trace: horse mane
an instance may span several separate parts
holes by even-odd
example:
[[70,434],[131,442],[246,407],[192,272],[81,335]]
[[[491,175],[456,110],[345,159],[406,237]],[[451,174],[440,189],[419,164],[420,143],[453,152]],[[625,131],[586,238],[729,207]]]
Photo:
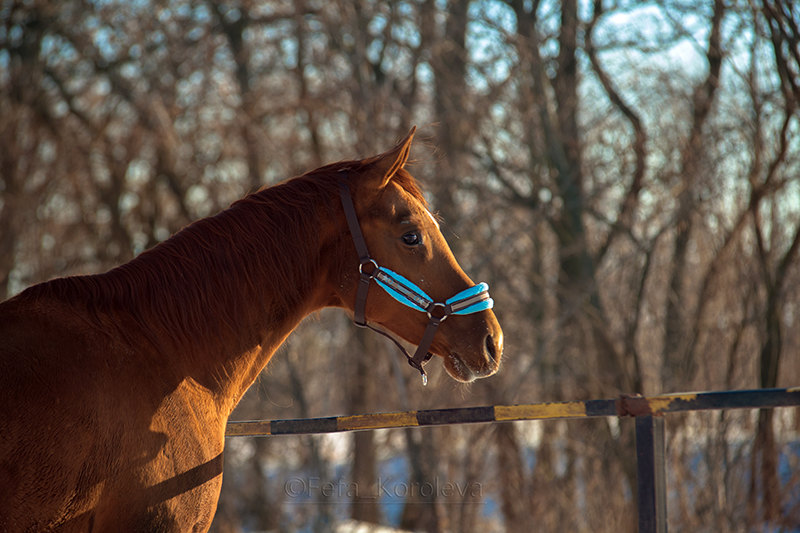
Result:
[[[251,319],[274,320],[294,311],[316,282],[320,260],[319,236],[321,225],[332,216],[339,202],[338,184],[343,172],[358,173],[370,160],[334,163],[247,195],[216,215],[191,223],[166,240],[126,263],[101,274],[57,278],[28,288],[18,298],[36,300],[54,298],[70,305],[85,307],[93,319],[114,325],[121,336],[134,340],[143,332],[155,346],[165,342],[175,342],[185,347],[198,341],[195,335],[204,331],[211,336],[249,335],[238,330],[237,325],[256,323]],[[424,205],[425,199],[415,179],[406,170],[399,170],[392,180]],[[139,333],[125,331],[130,322],[118,322],[113,318],[121,315],[139,325]],[[219,331],[207,332],[210,324]],[[259,339],[241,339],[258,343]],[[241,305],[244,298],[248,305]]]

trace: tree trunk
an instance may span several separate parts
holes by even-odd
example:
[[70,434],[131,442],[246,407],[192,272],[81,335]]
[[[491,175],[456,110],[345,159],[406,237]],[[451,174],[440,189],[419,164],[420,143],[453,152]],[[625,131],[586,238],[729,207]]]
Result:
[[[374,431],[363,431],[353,433],[353,454],[352,481],[355,487],[352,504],[351,517],[355,520],[373,523],[380,523],[380,511],[378,505],[378,478],[374,437]],[[354,357],[355,370],[352,385],[349,392],[350,396],[348,412],[356,414],[371,412],[373,403],[375,378],[371,375],[372,360],[365,357]],[[377,352],[373,337],[365,330],[359,329],[356,333],[359,350],[363,353],[371,354]]]
[[523,533],[530,531],[531,511],[526,496],[525,471],[526,471],[515,426],[510,423],[496,424],[494,431],[498,462],[498,482],[500,486],[501,509],[504,519],[505,530],[511,533]]
[[[439,124],[436,134],[436,145],[443,157],[437,159],[437,174],[443,177],[431,183],[432,191],[435,195],[437,209],[450,224],[457,225],[458,210],[455,203],[454,194],[459,181],[467,171],[466,159],[470,137],[476,133],[466,111],[467,99],[467,83],[466,79],[467,65],[466,36],[469,1],[449,1],[446,13],[447,18],[444,27],[444,34],[435,40],[431,65],[434,72],[435,88],[434,100],[436,117]],[[427,31],[435,31],[434,27]]]
[[681,155],[681,168],[680,175],[683,181],[679,186],[677,202],[672,268],[667,299],[664,337],[662,374],[666,390],[684,390],[691,385],[690,381],[697,367],[691,358],[692,347],[688,345],[687,301],[688,295],[686,284],[692,270],[689,264],[689,246],[692,234],[693,215],[696,210],[696,183],[701,172],[700,164],[703,152],[704,128],[717,92],[722,62],[721,34],[722,20],[725,13],[725,6],[722,0],[715,0],[706,55],[709,71],[704,81],[695,88],[693,99],[692,121],[688,139]]
[[410,468],[410,477],[406,491],[407,495],[400,525],[401,529],[429,532],[440,532],[440,525],[437,513],[436,490],[423,490],[423,487],[437,487],[437,464],[435,436],[431,428],[405,429],[406,442]]

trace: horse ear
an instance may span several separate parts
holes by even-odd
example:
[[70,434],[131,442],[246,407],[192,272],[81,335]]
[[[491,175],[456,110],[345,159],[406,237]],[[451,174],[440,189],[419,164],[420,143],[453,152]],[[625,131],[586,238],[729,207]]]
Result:
[[379,186],[381,188],[385,187],[389,183],[396,172],[403,168],[408,159],[416,126],[413,126],[405,138],[401,141],[393,148],[374,158],[372,162],[374,176],[380,179]]

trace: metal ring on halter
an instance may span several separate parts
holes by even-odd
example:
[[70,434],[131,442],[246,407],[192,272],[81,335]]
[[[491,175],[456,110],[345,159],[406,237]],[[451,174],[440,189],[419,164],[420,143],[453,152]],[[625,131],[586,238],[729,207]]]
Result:
[[[380,268],[376,261],[371,258],[366,258],[359,263],[358,269],[359,273],[363,276],[367,276],[371,279],[373,279],[376,273]],[[370,263],[373,265],[374,269],[372,273],[366,273],[362,270],[364,265]]]
[[[426,311],[428,318],[432,321],[436,321],[437,324],[443,322],[449,315],[446,310],[448,305],[442,303],[434,302]],[[442,317],[434,317],[431,311],[437,307],[441,307],[445,311]]]

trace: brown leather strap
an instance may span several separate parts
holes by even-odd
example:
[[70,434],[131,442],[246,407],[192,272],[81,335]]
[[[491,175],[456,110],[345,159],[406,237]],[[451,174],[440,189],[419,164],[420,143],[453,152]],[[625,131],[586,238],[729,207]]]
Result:
[[427,325],[422,338],[413,357],[409,357],[409,364],[422,372],[422,364],[430,359],[432,355],[429,351],[432,342],[441,320],[435,319],[432,318]]
[[433,356],[428,351],[438,326],[445,317],[437,318],[429,314],[431,320],[426,328],[423,338],[413,357],[408,352],[392,335],[368,324],[365,314],[369,287],[375,273],[379,267],[369,254],[367,245],[359,224],[357,215],[347,182],[343,178],[339,182],[339,190],[345,216],[359,259],[359,280],[354,308],[354,324],[360,327],[365,327],[382,335],[391,340],[401,351],[406,357],[409,364],[421,373],[423,380],[423,384],[427,384],[427,376],[422,364]]
[[362,264],[371,261],[365,240],[362,232],[360,226],[347,182],[340,179],[339,184],[340,195],[344,210],[345,215],[350,232],[354,242],[360,263]]
[[359,259],[359,269],[360,277],[357,289],[354,311],[354,323],[360,327],[366,327],[367,323],[365,314],[366,302],[373,271],[369,272],[365,272],[365,265],[371,265],[376,268],[374,261],[370,258],[368,250],[357,216],[348,185],[344,180],[339,180],[340,195],[346,219]]

